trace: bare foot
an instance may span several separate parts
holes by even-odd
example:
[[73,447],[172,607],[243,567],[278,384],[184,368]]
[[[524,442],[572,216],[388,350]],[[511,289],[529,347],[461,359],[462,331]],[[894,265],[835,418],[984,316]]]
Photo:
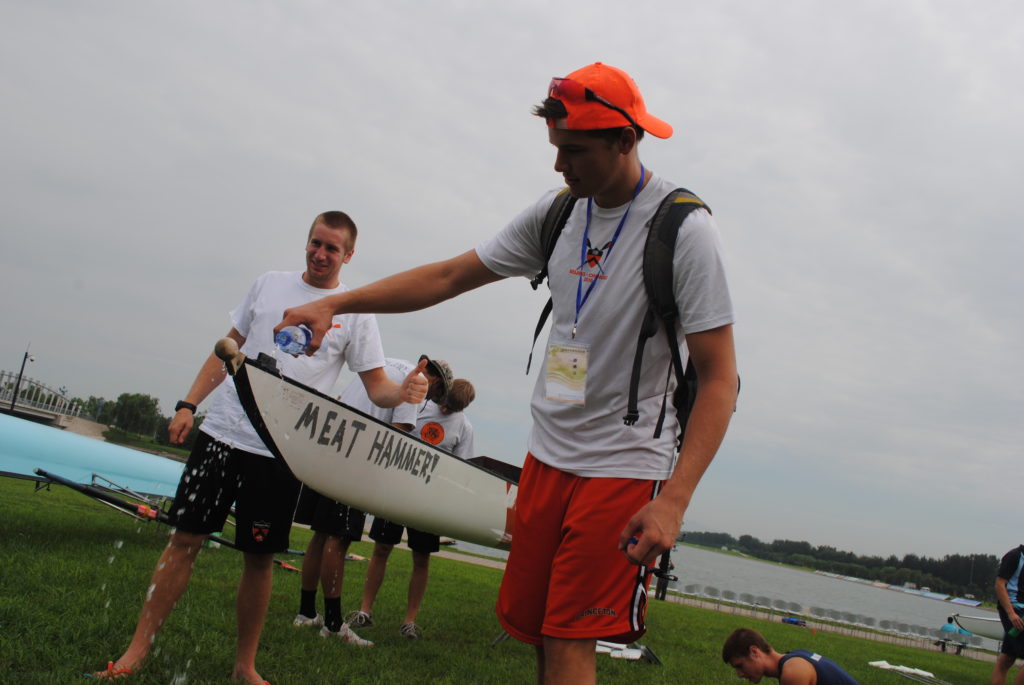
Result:
[[231,678],[232,681],[239,681],[253,685],[270,685],[268,681],[263,680],[261,676],[252,668],[243,668],[236,666],[232,673]]

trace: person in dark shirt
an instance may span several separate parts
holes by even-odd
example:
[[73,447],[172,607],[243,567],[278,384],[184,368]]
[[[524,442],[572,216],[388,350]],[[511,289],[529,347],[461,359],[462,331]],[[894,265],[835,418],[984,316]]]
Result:
[[738,677],[758,683],[766,676],[775,678],[787,685],[858,685],[857,681],[832,660],[807,650],[795,650],[782,654],[773,649],[762,635],[751,629],[739,628],[729,635],[724,644],[722,655],[723,661],[735,669]]
[[[990,682],[994,685],[1004,685],[1010,669],[1018,658],[1024,658],[1024,594],[1021,575],[1024,568],[1024,545],[1020,545],[1005,554],[1002,558],[997,573],[995,584],[995,592],[998,602],[999,615],[1005,632],[1003,638],[1000,652],[993,670]],[[1024,685],[1024,668],[1018,670],[1013,685]]]

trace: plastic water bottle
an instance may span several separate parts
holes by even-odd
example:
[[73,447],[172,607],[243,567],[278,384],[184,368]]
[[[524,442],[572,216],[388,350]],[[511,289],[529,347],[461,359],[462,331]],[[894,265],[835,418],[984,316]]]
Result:
[[1021,630],[1017,628],[1014,627],[1007,631],[1007,634],[1012,637],[1016,637],[1021,634]]
[[275,335],[275,344],[284,352],[288,354],[300,354],[304,353],[308,346],[311,339],[311,332],[306,326],[289,326],[284,328]]

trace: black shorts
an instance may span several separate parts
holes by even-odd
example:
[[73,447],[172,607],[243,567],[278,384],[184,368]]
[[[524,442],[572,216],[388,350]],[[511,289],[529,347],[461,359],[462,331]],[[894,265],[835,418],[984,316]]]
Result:
[[297,503],[294,516],[294,522],[309,525],[312,531],[344,539],[354,543],[361,539],[365,524],[366,514],[360,510],[338,502],[322,495],[307,485],[303,485]]
[[[1024,658],[1024,632],[1015,636],[1010,636],[1008,632],[1013,626],[1001,605],[997,607],[1001,622],[1004,629],[1004,634],[1000,652],[1006,654],[1015,659]],[[1018,614],[1024,616],[1018,609]]]
[[374,541],[382,544],[393,545],[400,543],[403,530],[407,530],[409,548],[416,552],[424,554],[430,554],[438,551],[440,538],[434,534],[423,532],[413,528],[403,526],[375,516],[369,535]]
[[241,551],[257,553],[279,553],[288,549],[292,516],[300,485],[281,460],[234,449],[200,431],[185,467],[169,515],[171,524],[182,531],[195,534],[208,534],[222,530],[231,508],[234,503],[236,527],[234,541]]

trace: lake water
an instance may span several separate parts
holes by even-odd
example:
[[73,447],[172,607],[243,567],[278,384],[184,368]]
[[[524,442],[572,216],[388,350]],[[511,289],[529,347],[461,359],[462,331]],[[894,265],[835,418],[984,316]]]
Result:
[[[960,605],[828,576],[749,558],[683,545],[673,551],[674,574],[680,579],[671,588],[700,595],[711,594],[719,597],[730,591],[737,598],[746,593],[759,599],[759,603],[772,605],[777,601],[798,605],[810,617],[812,607],[860,617],[859,622],[868,617],[876,627],[883,621],[935,629],[946,623],[947,617],[955,613],[976,616],[996,616],[994,611]],[[503,552],[458,541],[456,548],[501,559],[506,556]],[[986,638],[980,646],[997,650],[997,642]]]

